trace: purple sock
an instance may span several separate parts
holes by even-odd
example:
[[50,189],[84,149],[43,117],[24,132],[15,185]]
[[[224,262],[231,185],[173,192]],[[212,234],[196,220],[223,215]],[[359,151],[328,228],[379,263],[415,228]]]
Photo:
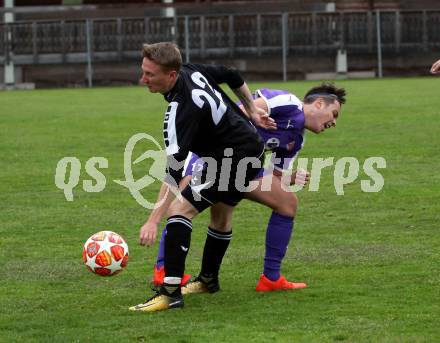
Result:
[[284,258],[293,229],[293,225],[294,219],[291,217],[284,216],[274,212],[273,211],[268,224],[266,234],[264,268],[264,275],[273,282],[279,279],[282,259]]
[[156,266],[158,269],[162,267],[164,264],[164,255],[165,245],[165,241],[166,231],[167,233],[166,227],[165,227],[162,232],[162,235],[159,244],[158,254],[157,255]]

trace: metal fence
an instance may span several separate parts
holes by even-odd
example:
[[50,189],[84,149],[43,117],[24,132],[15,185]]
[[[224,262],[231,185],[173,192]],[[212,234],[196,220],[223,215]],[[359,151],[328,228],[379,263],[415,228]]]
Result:
[[[20,22],[0,25],[0,54],[0,62],[4,62],[5,58],[10,58],[17,64],[61,63],[86,62],[89,57],[94,61],[119,61],[128,59],[139,58],[141,46],[143,42],[176,41],[182,50],[184,57],[187,61],[194,57],[200,58],[261,56],[271,54],[278,54],[284,51],[289,55],[330,53],[342,48],[351,53],[375,53],[377,48],[376,11],[334,13],[322,12],[203,16],[180,16],[172,18],[154,17]],[[428,51],[440,48],[440,11],[380,11],[381,49],[385,52],[403,52],[409,50]],[[8,32],[12,38],[8,40]]]

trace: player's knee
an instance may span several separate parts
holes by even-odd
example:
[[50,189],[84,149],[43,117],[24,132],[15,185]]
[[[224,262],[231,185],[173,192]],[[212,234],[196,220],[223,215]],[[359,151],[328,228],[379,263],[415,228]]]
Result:
[[278,213],[285,216],[291,217],[295,217],[296,215],[297,208],[298,204],[298,199],[293,193],[292,196],[287,198],[288,199],[284,199],[277,204],[277,209],[273,209]]
[[230,231],[232,223],[232,216],[226,213],[218,213],[215,211],[211,211],[210,226],[210,227],[214,229],[222,232],[226,232]]
[[180,215],[185,217],[189,219],[193,219],[198,213],[197,209],[190,204],[192,203],[190,203],[184,199],[183,200],[175,199],[171,204],[168,209],[167,211],[167,215],[168,217],[176,215]]
[[231,230],[232,220],[233,207],[228,206],[221,203],[216,203],[210,210],[211,215],[210,220],[210,227],[218,231],[224,232],[228,232]]
[[218,231],[223,232],[229,232],[231,229],[231,220],[229,220],[226,218],[211,218],[210,225],[210,227]]

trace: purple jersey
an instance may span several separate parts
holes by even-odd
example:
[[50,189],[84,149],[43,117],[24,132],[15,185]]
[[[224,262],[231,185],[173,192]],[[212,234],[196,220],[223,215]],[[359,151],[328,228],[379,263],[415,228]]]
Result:
[[287,91],[262,88],[256,91],[255,97],[260,97],[264,99],[268,108],[268,113],[275,121],[277,125],[277,130],[269,130],[257,127],[259,133],[265,143],[266,149],[274,152],[271,157],[277,159],[274,164],[274,168],[281,171],[288,169],[299,151],[302,148],[304,139],[304,121],[305,121],[302,102],[294,95]]
[[[304,115],[302,102],[294,95],[284,90],[275,90],[263,88],[256,91],[254,98],[263,98],[267,105],[268,109],[268,113],[276,122],[277,126],[277,130],[269,130],[257,127],[258,132],[264,141],[266,149],[273,152],[271,162],[276,170],[280,171],[289,169],[297,154],[303,145],[304,139]],[[203,161],[199,160],[197,164],[196,161],[200,158],[195,154],[190,152],[185,163],[184,176],[192,175],[193,172],[203,167]],[[260,173],[258,177],[263,176]]]
[[185,177],[191,175],[196,172],[200,172],[203,168],[204,162],[200,159],[198,155],[192,152],[189,152],[184,164],[183,173],[182,177]]

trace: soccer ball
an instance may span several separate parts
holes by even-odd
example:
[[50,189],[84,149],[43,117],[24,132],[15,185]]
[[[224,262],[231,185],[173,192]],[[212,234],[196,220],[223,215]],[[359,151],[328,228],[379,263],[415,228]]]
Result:
[[83,252],[83,260],[89,270],[92,272],[102,276],[109,276],[114,275],[122,271],[122,270],[127,264],[129,256],[129,252],[127,244],[121,236],[111,231],[100,231],[89,238],[84,245]]

